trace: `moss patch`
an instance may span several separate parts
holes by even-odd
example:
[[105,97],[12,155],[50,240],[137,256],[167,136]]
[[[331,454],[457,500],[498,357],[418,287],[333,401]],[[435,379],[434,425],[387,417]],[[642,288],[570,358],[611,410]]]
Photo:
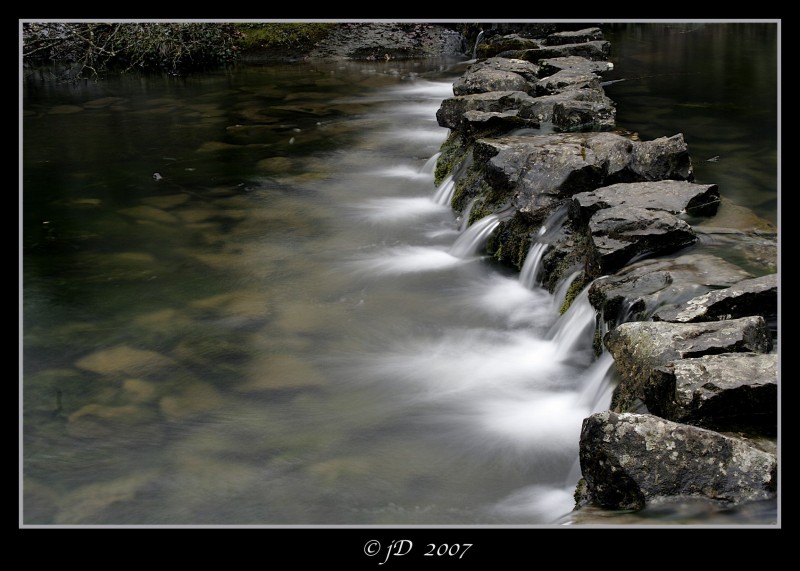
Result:
[[542,218],[518,210],[511,219],[501,224],[498,230],[488,242],[487,247],[497,261],[510,265],[520,271],[530,249],[533,237],[541,226]]
[[457,133],[452,131],[440,148],[440,155],[437,161],[434,173],[434,183],[438,187],[446,177],[454,173],[456,168],[467,158],[467,155],[471,148],[465,144]]
[[575,299],[580,293],[592,280],[587,276],[585,272],[582,272],[570,285],[565,296],[565,299],[559,310],[560,314],[563,315],[570,307]]

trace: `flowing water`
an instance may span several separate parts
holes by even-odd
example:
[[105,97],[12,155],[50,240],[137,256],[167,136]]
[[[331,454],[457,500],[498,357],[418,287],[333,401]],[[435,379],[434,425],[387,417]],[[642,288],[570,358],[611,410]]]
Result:
[[[577,456],[581,419],[609,405],[614,370],[608,354],[595,359],[591,345],[595,316],[583,293],[562,317],[558,312],[570,279],[551,294],[538,285],[536,267],[545,247],[535,244],[521,274],[485,259],[481,247],[504,216],[501,212],[467,226],[446,205],[452,189],[433,186],[433,166],[447,132],[436,124],[435,112],[466,65],[455,61],[406,62],[390,61],[256,66],[186,77],[115,77],[73,86],[45,80],[43,73],[25,77],[22,84],[21,297],[21,523],[28,525],[545,525],[569,523],[578,471]],[[704,506],[620,517],[623,524],[673,520],[683,523],[718,521]],[[731,145],[730,152],[754,156],[745,168],[766,187],[773,174],[768,150]],[[721,126],[707,122],[709,146],[717,129],[770,129],[769,122],[727,117]],[[725,523],[775,519],[773,507],[727,513]],[[622,53],[634,52],[641,35],[617,30],[611,40]],[[691,121],[682,116],[677,123],[653,124],[654,136],[672,135]],[[753,199],[775,220],[773,197]]]

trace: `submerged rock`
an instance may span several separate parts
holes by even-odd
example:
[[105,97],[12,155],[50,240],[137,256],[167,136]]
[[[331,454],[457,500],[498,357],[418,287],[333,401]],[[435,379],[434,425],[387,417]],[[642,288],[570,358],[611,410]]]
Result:
[[103,375],[130,375],[140,373],[156,372],[174,367],[176,363],[173,359],[153,351],[133,348],[125,345],[119,346],[94,352],[78,360],[75,364],[77,368]]

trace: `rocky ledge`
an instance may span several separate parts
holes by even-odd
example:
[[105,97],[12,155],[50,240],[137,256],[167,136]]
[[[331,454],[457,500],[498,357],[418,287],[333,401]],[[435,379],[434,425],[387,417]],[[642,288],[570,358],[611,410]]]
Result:
[[[450,130],[436,166],[436,182],[454,210],[471,224],[489,215],[502,219],[487,243],[487,253],[520,271],[534,249],[539,257],[536,281],[551,292],[569,289],[563,309],[583,291],[596,312],[595,349],[612,354],[617,382],[609,409],[584,419],[580,440],[581,480],[576,489],[576,508],[639,509],[653,502],[685,497],[731,504],[774,498],[777,490],[778,334],[777,235],[768,228],[729,228],[714,222],[724,198],[715,184],[695,184],[690,154],[681,132],[646,141],[615,127],[615,104],[604,94],[602,74],[612,68],[609,45],[599,28],[544,33],[522,28],[508,34],[485,35],[476,47],[477,59],[469,65],[437,112],[438,124]],[[701,235],[710,243],[722,236],[724,247],[751,256],[744,268],[716,255],[713,249],[699,247]]]

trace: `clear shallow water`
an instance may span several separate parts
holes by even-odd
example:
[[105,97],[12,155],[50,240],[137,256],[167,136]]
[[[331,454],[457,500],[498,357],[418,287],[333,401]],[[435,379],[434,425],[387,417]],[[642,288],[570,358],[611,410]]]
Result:
[[[577,470],[577,442],[582,418],[607,406],[611,361],[590,355],[592,313],[580,300],[566,316],[558,317],[559,298],[480,256],[480,238],[437,201],[431,163],[447,133],[436,124],[435,112],[464,68],[457,62],[384,62],[257,67],[189,78],[118,78],[74,87],[30,80],[23,82],[21,413],[23,524],[42,525],[546,525],[568,522]],[[673,520],[708,521],[705,511],[667,510]],[[749,512],[726,518],[733,523],[773,518]],[[657,511],[644,520],[669,519]]]

